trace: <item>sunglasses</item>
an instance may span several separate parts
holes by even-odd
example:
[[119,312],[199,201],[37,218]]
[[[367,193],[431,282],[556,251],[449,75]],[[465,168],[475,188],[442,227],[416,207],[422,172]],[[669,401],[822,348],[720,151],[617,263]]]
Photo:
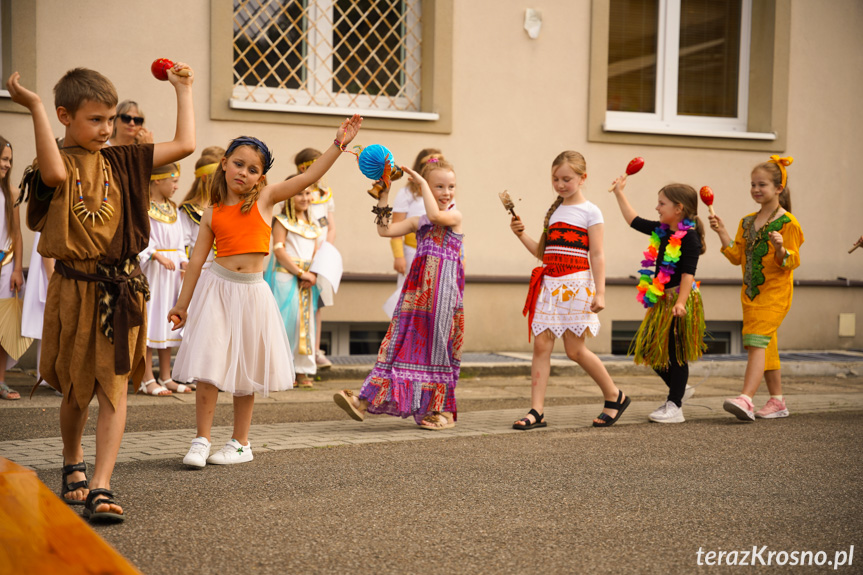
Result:
[[122,122],[128,124],[133,122],[137,126],[142,126],[144,122],[145,118],[137,116],[133,116],[126,114],[120,114],[119,117]]

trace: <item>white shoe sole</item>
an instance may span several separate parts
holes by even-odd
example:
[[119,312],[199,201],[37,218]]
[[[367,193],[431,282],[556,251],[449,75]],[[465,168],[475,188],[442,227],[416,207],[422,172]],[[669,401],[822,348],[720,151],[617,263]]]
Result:
[[183,463],[188,466],[196,468],[204,468],[207,463],[206,459],[202,462],[196,458],[193,460],[187,456],[183,458]]
[[682,423],[686,421],[682,413],[677,416],[669,418],[654,418],[652,414],[649,417],[649,421],[657,423]]
[[238,464],[248,462],[253,460],[253,456],[249,456],[248,458],[236,459],[228,461],[222,461],[216,460],[211,456],[207,461],[208,464],[215,465],[227,465]]
[[765,419],[781,418],[788,417],[790,414],[787,408],[783,410],[779,411],[766,415],[760,415],[756,413],[755,416],[756,418]]
[[750,422],[754,421],[755,417],[753,412],[744,409],[740,407],[735,403],[730,400],[725,400],[723,404],[723,409],[732,414],[740,420]]

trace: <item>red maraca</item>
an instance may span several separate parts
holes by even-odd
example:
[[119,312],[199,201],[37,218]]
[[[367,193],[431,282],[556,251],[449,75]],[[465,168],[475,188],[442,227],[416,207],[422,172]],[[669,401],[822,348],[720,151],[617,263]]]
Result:
[[713,208],[714,196],[712,189],[708,186],[705,186],[700,189],[700,197],[704,204],[708,206],[710,216],[716,216]]
[[[636,157],[630,161],[626,168],[626,176],[632,175],[638,173],[643,167],[645,162],[644,158],[640,157]],[[609,187],[609,192],[613,192],[614,186]]]
[[[161,81],[167,81],[168,77],[168,71],[175,66],[175,63],[166,58],[159,58],[152,63],[151,70],[152,75],[157,79]],[[186,77],[190,76],[190,70],[184,68],[175,73],[180,76],[184,76]]]

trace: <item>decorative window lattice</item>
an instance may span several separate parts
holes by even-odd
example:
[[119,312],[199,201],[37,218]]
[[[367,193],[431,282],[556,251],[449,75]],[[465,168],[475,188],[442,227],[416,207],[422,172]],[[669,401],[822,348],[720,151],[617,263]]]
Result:
[[421,0],[233,0],[233,45],[234,99],[253,103],[400,111],[420,111],[421,35]]

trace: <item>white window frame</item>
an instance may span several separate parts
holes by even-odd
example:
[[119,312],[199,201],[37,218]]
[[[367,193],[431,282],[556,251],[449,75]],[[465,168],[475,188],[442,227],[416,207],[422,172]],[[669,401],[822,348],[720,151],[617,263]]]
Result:
[[[2,10],[0,10],[0,63],[2,63],[3,51],[3,45]],[[4,87],[0,87],[0,98],[11,98],[11,94]],[[0,73],[6,78],[6,70],[3,69],[2,65],[0,65]],[[5,81],[2,85],[5,86]]]
[[[303,90],[263,88],[250,89],[245,86],[234,86],[229,104],[231,109],[292,112],[342,116],[361,111],[364,117],[391,118],[430,121],[438,121],[440,117],[439,113],[372,108],[374,96],[351,94],[333,94],[331,90],[333,71],[331,59],[317,57],[321,52],[313,48],[322,45],[332,45],[332,24],[334,20],[335,0],[324,0],[311,5],[308,14],[309,20],[315,20],[316,25],[309,25],[308,50],[307,88]],[[406,28],[417,30],[419,23],[417,6],[407,12]],[[409,57],[404,64],[407,68],[408,77],[418,77],[420,63]],[[421,81],[407,87],[414,101],[419,101]],[[412,35],[408,35],[406,54],[416,53],[418,44]],[[336,102],[337,106],[323,106],[314,104],[316,99]],[[274,94],[291,103],[271,103]],[[402,97],[396,100],[401,106],[405,107],[410,99]],[[406,0],[416,4],[419,0]]]
[[618,132],[765,140],[776,140],[776,133],[747,132],[749,93],[749,71],[752,16],[752,0],[742,0],[739,60],[738,65],[738,109],[736,118],[721,118],[677,114],[677,104],[681,0],[659,0],[659,8],[657,44],[657,64],[655,94],[656,109],[654,113],[623,112],[606,110],[603,128],[604,132]]

